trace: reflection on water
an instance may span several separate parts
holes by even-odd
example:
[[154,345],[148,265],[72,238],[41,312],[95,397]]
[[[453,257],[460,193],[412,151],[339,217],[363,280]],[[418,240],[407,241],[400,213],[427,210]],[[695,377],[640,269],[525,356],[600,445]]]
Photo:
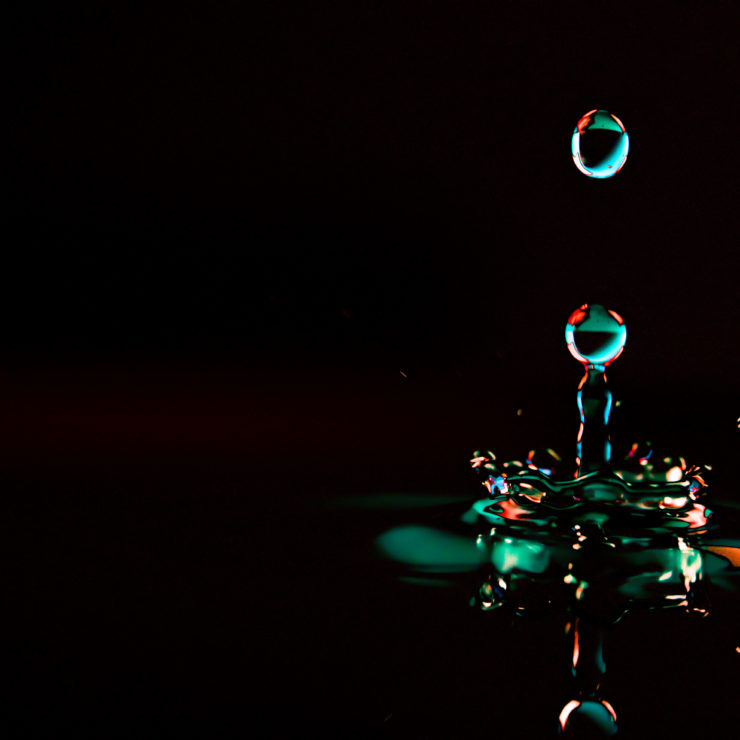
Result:
[[[620,621],[627,612],[639,609],[677,609],[704,617],[710,612],[709,583],[715,588],[731,589],[740,583],[740,539],[724,537],[708,499],[709,466],[689,465],[684,458],[659,457],[649,444],[631,444],[614,464],[608,426],[612,400],[606,381],[605,368],[621,354],[626,340],[624,321],[619,315],[602,307],[585,305],[571,315],[565,337],[571,354],[584,365],[585,374],[576,392],[580,420],[573,468],[555,449],[531,450],[524,461],[499,462],[491,451],[477,450],[469,461],[485,490],[485,496],[469,505],[447,529],[411,524],[389,530],[377,538],[378,549],[387,557],[406,565],[410,582],[442,586],[455,574],[476,573],[478,581],[470,604],[484,611],[505,609],[518,616],[536,616],[555,609],[563,615],[571,656],[572,694],[557,718],[557,729],[569,737],[609,737],[617,731],[617,711],[600,693],[606,669],[603,657],[604,630]],[[460,526],[466,527],[469,534],[459,534]]]

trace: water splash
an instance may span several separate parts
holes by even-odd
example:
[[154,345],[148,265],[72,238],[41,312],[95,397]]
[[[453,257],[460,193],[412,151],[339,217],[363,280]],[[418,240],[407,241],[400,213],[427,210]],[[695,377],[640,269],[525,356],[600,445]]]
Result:
[[558,717],[559,732],[576,736],[587,727],[607,738],[616,732],[616,711],[600,694],[606,669],[602,650],[605,628],[619,622],[631,610],[676,608],[703,617],[711,611],[707,583],[732,589],[740,570],[740,540],[720,539],[708,497],[709,466],[688,463],[684,457],[658,456],[650,443],[633,443],[614,457],[608,428],[613,399],[606,380],[606,368],[622,354],[628,333],[622,316],[599,305],[584,305],[572,313],[566,324],[566,347],[585,369],[575,395],[580,417],[574,465],[554,449],[530,450],[525,460],[499,462],[492,451],[476,449],[470,461],[487,494],[467,507],[459,518],[472,534],[466,535],[431,527],[405,526],[386,531],[376,542],[382,554],[433,581],[436,576],[476,572],[479,577],[470,603],[484,611],[507,609],[518,617],[559,610],[566,615],[572,658],[572,696]]
[[623,124],[616,116],[605,110],[593,109],[580,118],[573,132],[571,146],[574,163],[581,173],[593,178],[602,179],[611,177],[621,170],[626,161],[629,149],[629,137]]

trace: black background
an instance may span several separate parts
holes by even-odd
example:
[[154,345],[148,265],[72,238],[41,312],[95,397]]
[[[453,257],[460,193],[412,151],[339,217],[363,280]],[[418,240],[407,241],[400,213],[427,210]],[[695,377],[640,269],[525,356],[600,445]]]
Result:
[[[395,584],[371,556],[371,538],[401,516],[332,509],[335,497],[388,492],[474,495],[465,460],[476,446],[513,458],[540,444],[570,452],[578,368],[563,346],[563,327],[569,313],[584,302],[601,302],[626,317],[629,344],[609,376],[623,403],[614,422],[617,446],[645,436],[667,452],[714,464],[719,492],[731,499],[738,416],[737,100],[738,48],[731,5],[554,3],[522,10],[519,4],[318,4],[257,10],[243,3],[184,3],[141,10],[112,2],[12,11],[3,266],[2,451],[4,530],[11,544],[6,672],[15,686],[4,701],[7,724],[29,735],[129,736],[370,735],[463,737],[478,732],[545,736],[567,691],[557,620],[519,626],[466,611],[468,593],[429,592]],[[663,727],[679,738],[706,731],[708,713],[732,718],[729,691],[738,669],[728,607],[712,628],[654,614],[620,632],[612,693],[634,738]],[[570,135],[579,116],[597,106],[616,112],[630,133],[630,155],[622,172],[606,182],[585,178],[570,161]],[[691,679],[700,684],[696,711],[678,710]]]

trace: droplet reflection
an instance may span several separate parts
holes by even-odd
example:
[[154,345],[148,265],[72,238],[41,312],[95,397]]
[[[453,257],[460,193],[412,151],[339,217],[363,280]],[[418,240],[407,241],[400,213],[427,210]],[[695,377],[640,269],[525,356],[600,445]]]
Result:
[[571,700],[564,707],[559,716],[560,730],[562,736],[570,739],[583,738],[606,738],[613,737],[617,732],[617,720],[615,711],[607,701],[594,698],[581,700]]

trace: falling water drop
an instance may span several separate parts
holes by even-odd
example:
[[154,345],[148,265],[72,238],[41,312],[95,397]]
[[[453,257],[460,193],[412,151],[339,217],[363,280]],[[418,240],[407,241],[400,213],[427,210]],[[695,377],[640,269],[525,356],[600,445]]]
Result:
[[611,177],[621,169],[626,161],[629,148],[629,137],[623,124],[616,116],[605,110],[594,109],[585,114],[578,122],[573,132],[571,145],[573,159],[576,166],[582,173],[592,178],[603,179]]

